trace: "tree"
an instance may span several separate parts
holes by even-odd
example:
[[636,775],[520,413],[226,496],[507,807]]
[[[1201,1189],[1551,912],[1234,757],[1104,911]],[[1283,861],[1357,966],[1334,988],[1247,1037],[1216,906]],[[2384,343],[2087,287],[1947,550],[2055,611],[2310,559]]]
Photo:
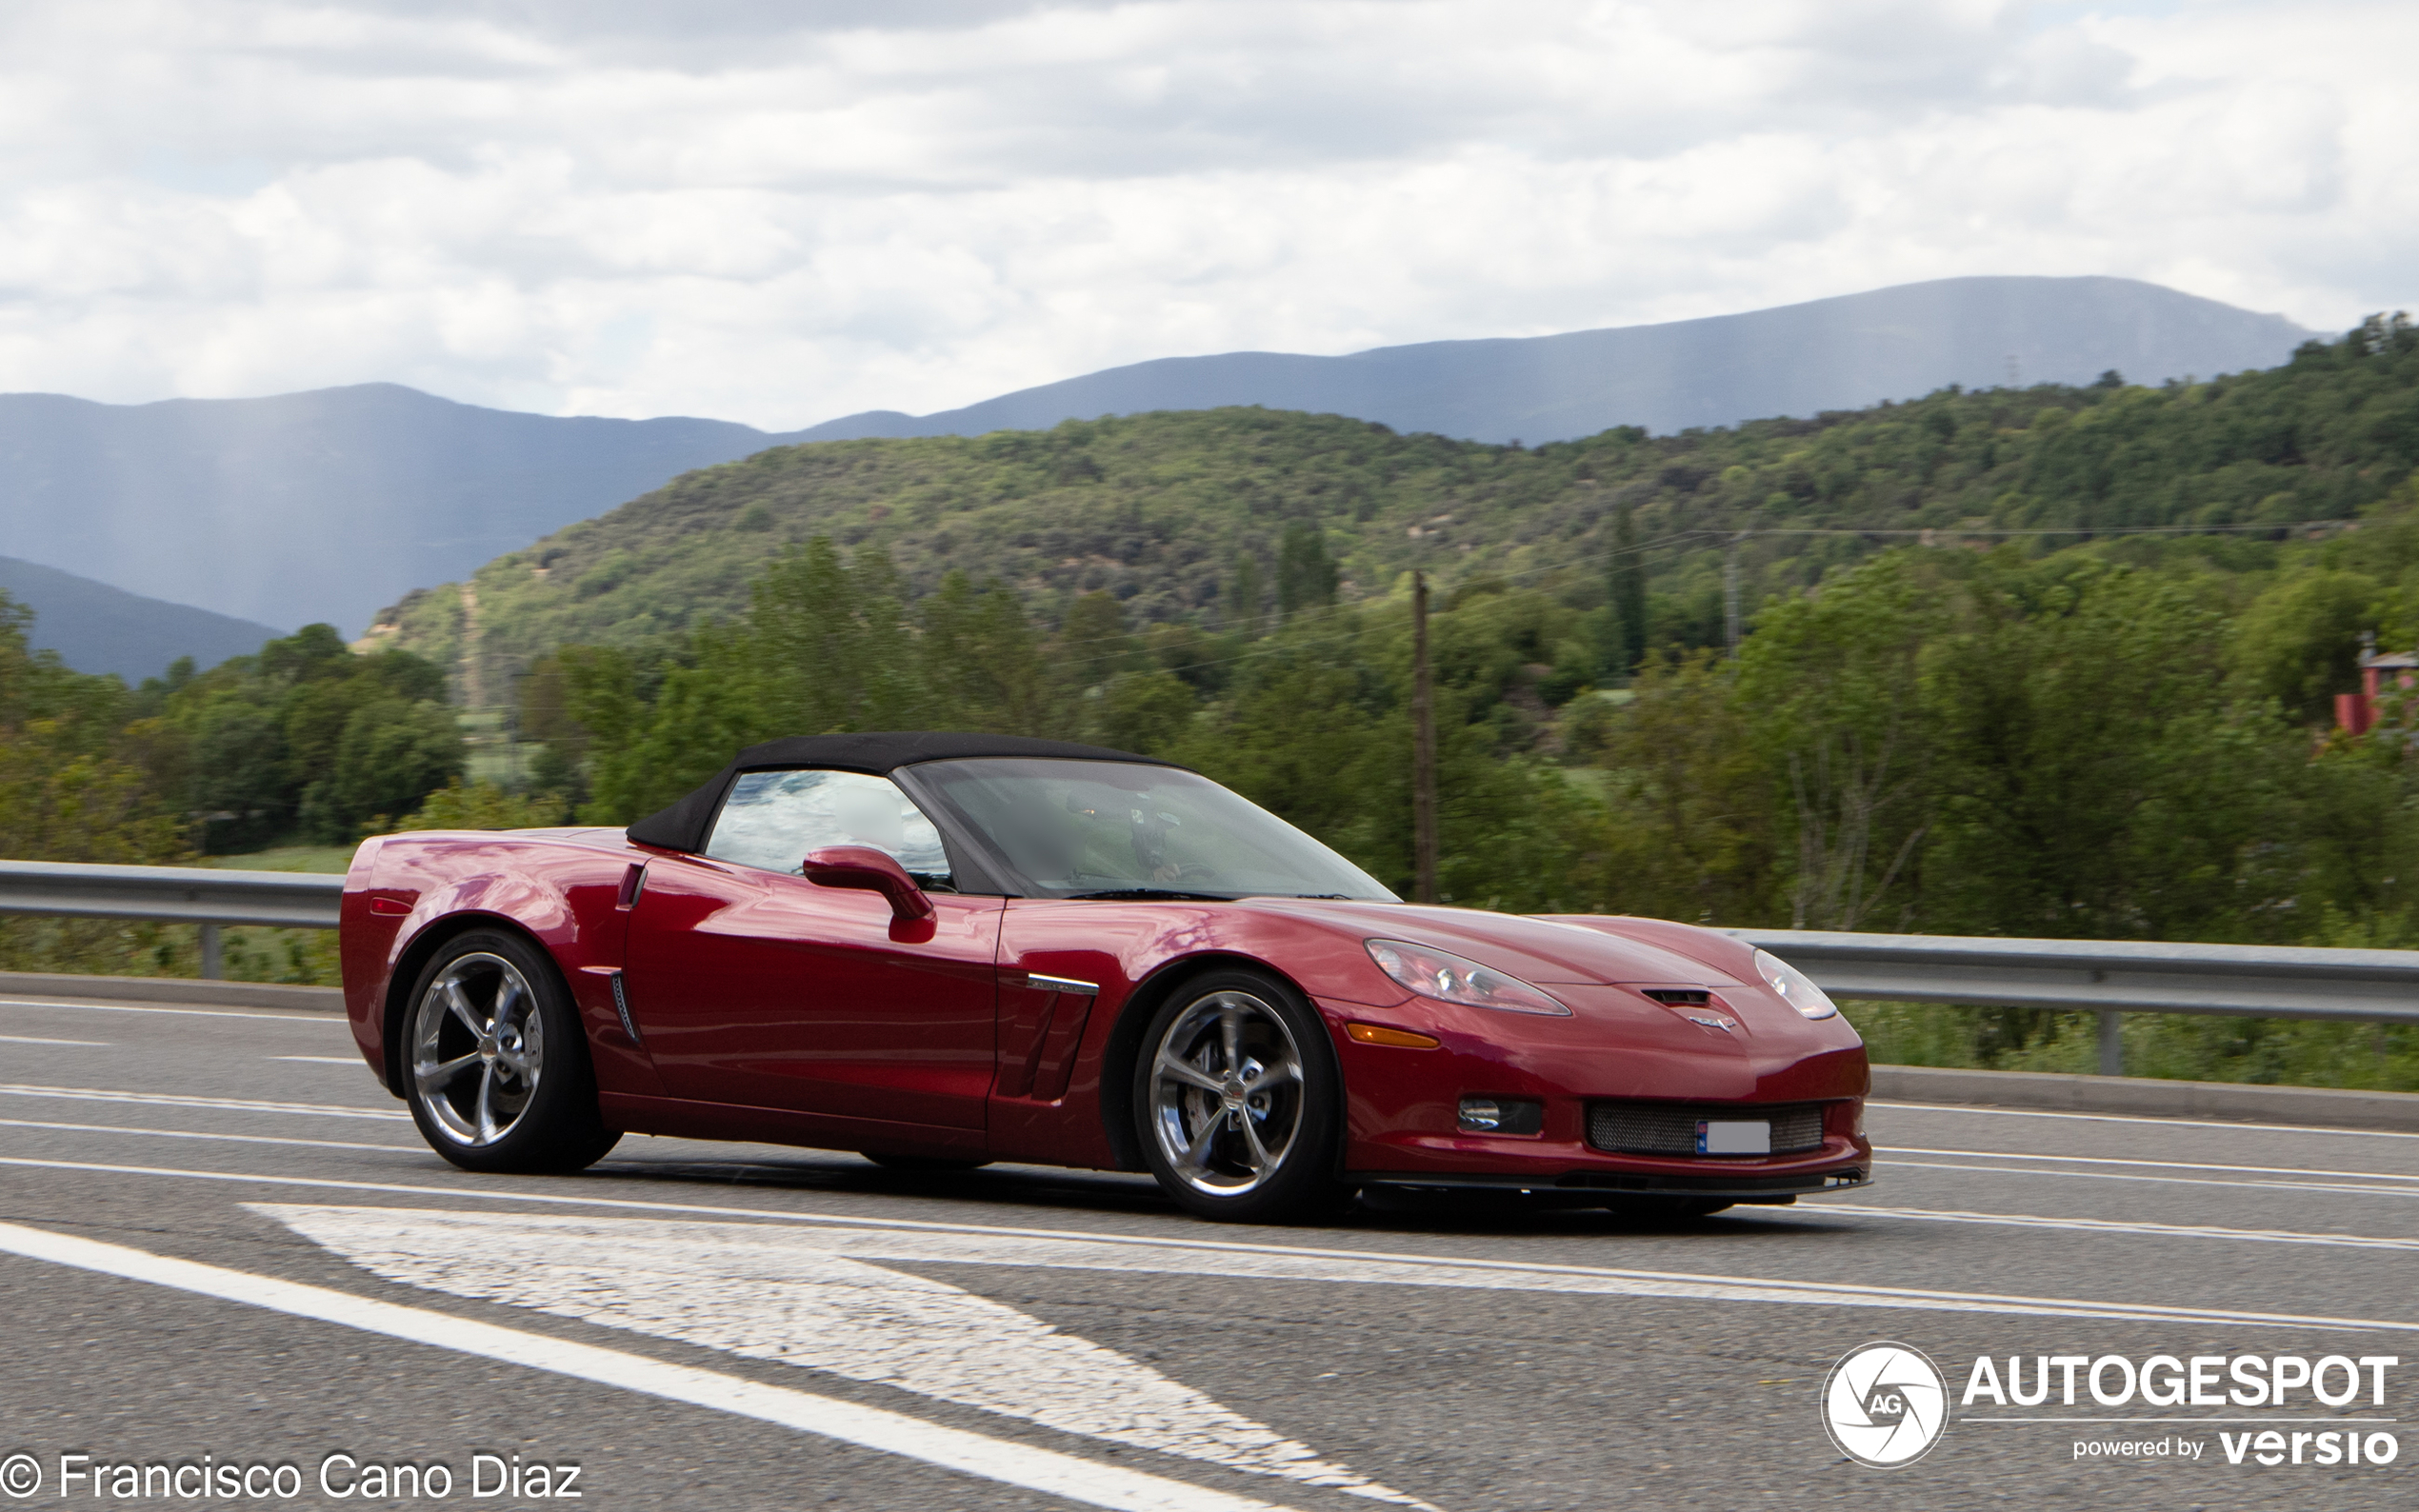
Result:
[[[1920,583],[1910,558],[1896,551],[1828,582],[1820,594],[1779,603],[1765,610],[1740,653],[1738,699],[1775,778],[1787,784],[1777,802],[1795,832],[1796,864],[1790,878],[1790,926],[1854,930],[1878,903],[1911,891],[1912,866],[1926,831],[1928,746],[1918,669],[1924,647],[1946,628],[1942,593]],[[1901,919],[1914,911],[1909,896],[1902,902]]]
[[301,809],[304,831],[320,844],[344,844],[357,838],[367,826],[414,811],[429,794],[461,776],[467,761],[462,736],[450,711],[441,705],[389,699],[364,704],[350,715],[340,738],[332,768],[306,790]]
[[2261,594],[2236,623],[2228,659],[2254,695],[2272,699],[2293,719],[2315,722],[2330,717],[2332,694],[2356,690],[2361,631],[2377,629],[2386,597],[2383,586],[2370,577],[2350,571],[2321,569],[2292,575]]
[[1226,617],[1228,626],[1249,637],[1256,637],[1263,631],[1262,620],[1265,593],[1257,559],[1247,550],[1237,554],[1227,593]]
[[1649,616],[1646,564],[1630,504],[1625,501],[1616,507],[1613,534],[1608,559],[1609,601],[1612,633],[1607,646],[1607,670],[1625,676],[1634,673],[1647,655]]
[[1315,525],[1297,520],[1287,527],[1280,544],[1276,583],[1280,615],[1288,619],[1307,608],[1322,607],[1333,604],[1338,585],[1338,567],[1329,555],[1323,533]]
[[483,781],[467,785],[458,777],[429,794],[417,811],[397,824],[397,829],[510,829],[547,827],[561,825],[566,820],[565,806],[559,795],[544,792],[524,795],[509,792],[495,784]]
[[2069,938],[2254,939],[2291,920],[2298,873],[2292,795],[2306,777],[2308,738],[2229,697],[2223,670],[2224,621],[2209,584],[2188,577],[2159,577],[2071,559],[2027,568],[2009,557],[1986,563],[1967,589],[1970,627],[1928,657],[1926,706],[1934,735],[1936,841],[1925,862],[1925,928],[1940,932],[1992,932]]

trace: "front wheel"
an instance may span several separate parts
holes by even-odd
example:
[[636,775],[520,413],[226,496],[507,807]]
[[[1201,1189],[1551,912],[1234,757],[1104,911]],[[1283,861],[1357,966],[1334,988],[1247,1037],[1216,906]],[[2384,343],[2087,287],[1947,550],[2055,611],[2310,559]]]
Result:
[[584,1033],[567,987],[547,954],[519,935],[483,928],[447,942],[420,975],[404,1025],[408,1103],[415,1123],[431,1148],[460,1168],[488,1172],[565,1172],[582,1169],[609,1152],[620,1136],[602,1124]]
[[1335,1209],[1348,1193],[1334,1178],[1343,1124],[1341,1087],[1331,1044],[1315,1012],[1291,989],[1271,976],[1248,969],[1214,972],[1187,984],[1159,1010],[1147,1030],[1135,1073],[1133,1101],[1144,1159],[1162,1188],[1180,1205],[1199,1216],[1221,1221],[1282,1223],[1321,1216]]

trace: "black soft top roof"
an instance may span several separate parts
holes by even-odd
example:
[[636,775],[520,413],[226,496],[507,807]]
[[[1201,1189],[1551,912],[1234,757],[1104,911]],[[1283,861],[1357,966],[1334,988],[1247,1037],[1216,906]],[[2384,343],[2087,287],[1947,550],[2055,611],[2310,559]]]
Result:
[[778,739],[747,747],[719,775],[663,810],[630,826],[626,833],[632,842],[688,852],[700,850],[724,796],[738,774],[753,770],[815,767],[886,775],[900,767],[925,762],[989,757],[1083,759],[1173,765],[1131,753],[1079,744],[1004,735],[912,731],[845,733]]

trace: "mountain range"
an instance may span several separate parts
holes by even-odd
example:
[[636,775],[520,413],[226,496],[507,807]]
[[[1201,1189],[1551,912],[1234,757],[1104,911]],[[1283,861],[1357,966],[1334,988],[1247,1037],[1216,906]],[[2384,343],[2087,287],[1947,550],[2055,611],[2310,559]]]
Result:
[[[785,434],[715,420],[560,418],[465,406],[394,385],[375,384],[265,398],[111,406],[53,394],[0,395],[0,552],[102,584],[263,627],[324,621],[358,634],[376,608],[704,468],[782,445],[870,436],[959,435],[1050,428],[1069,419],[1241,405],[1334,414],[1467,440],[1550,442],[1629,425],[1662,431],[1851,408],[1944,388],[2086,381],[2112,368],[2137,383],[2274,366],[2310,334],[2290,322],[2122,278],[1949,279],[1718,318],[1529,338],[1429,343],[1329,357],[1254,352],[1170,359],[1120,368],[923,417],[875,410]],[[37,644],[52,644],[52,587],[37,588]],[[159,634],[195,636],[194,631],[162,620]]]
[[164,673],[177,658],[189,656],[202,668],[258,649],[264,642],[284,632],[269,626],[137,594],[38,564],[0,556],[0,591],[34,611],[33,644],[57,651],[68,666],[88,673],[116,673],[131,684]]
[[2085,383],[2111,369],[2139,384],[2275,366],[2312,333],[2289,322],[2138,281],[2115,278],[1974,277],[1926,282],[1734,315],[1536,337],[1421,343],[1329,357],[1255,351],[1150,361],[1010,393],[965,408],[920,417],[874,410],[812,427],[789,439],[809,441],[1045,429],[1066,419],[1243,406],[1344,414],[1394,428],[1499,444],[1567,441],[1629,424],[1660,434],[1774,416],[1803,416],[1913,397],[1954,384],[1969,388]]

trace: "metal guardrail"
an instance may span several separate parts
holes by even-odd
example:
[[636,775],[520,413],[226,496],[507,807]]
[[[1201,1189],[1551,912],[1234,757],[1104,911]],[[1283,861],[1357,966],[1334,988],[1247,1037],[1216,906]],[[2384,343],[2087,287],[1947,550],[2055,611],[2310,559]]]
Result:
[[[2120,1074],[2119,1015],[2129,1012],[2242,1015],[2343,1021],[2419,1023],[2419,951],[2219,945],[2178,943],[2078,941],[1735,929],[1723,931],[1783,957],[1837,998],[2036,1007],[2101,1014],[2101,1070]],[[344,879],[336,876],[194,868],[0,861],[0,913],[105,917],[189,923],[202,925],[205,977],[220,975],[217,928],[228,924],[328,928],[337,925]]]
[[224,975],[219,927],[230,924],[332,929],[337,925],[344,878],[329,875],[157,866],[0,861],[0,914],[99,917],[197,924],[201,926],[202,976],[210,980]]
[[2098,1012],[2100,1071],[2122,1075],[2121,1013],[2166,1012],[2345,1021],[2419,1023],[2419,951],[2228,945],[2185,943],[2083,941],[1731,929],[1724,932],[1770,951],[1805,972],[1833,997]]

